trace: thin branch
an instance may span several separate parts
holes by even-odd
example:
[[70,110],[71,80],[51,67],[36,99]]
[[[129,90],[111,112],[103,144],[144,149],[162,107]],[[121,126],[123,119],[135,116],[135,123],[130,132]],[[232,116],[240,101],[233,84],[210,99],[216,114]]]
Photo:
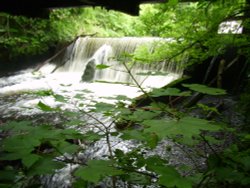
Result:
[[[125,68],[128,72],[128,73],[132,79],[135,83],[137,87],[141,90],[146,97],[147,98],[151,101],[155,103],[156,104],[158,103],[146,92],[138,82],[134,76],[133,75],[131,71],[126,64],[127,63],[123,63],[123,64]],[[169,113],[172,117],[176,117],[176,114],[175,114],[170,111],[168,111],[164,108],[160,106],[158,106],[160,110],[161,108],[161,110],[166,112]]]
[[209,148],[215,155],[218,159],[222,160],[220,156],[218,154],[210,144],[203,135],[200,134],[200,136],[205,143],[205,145],[206,143]]

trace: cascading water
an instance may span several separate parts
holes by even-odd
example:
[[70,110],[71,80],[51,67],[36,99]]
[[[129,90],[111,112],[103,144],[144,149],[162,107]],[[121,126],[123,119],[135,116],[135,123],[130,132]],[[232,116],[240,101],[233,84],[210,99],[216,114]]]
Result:
[[[164,62],[156,64],[136,64],[129,68],[129,73],[122,63],[127,63],[128,59],[125,54],[133,53],[139,45],[150,45],[164,39],[156,38],[136,38],[132,37],[116,38],[79,38],[67,48],[66,52],[55,58],[38,69],[37,71],[31,70],[9,77],[4,77],[0,79],[0,113],[2,117],[9,117],[14,116],[15,118],[37,114],[42,114],[41,110],[36,108],[37,103],[40,101],[51,106],[58,106],[64,109],[75,110],[75,105],[83,99],[76,96],[80,95],[84,95],[84,103],[91,104],[91,101],[103,101],[109,103],[114,103],[118,101],[112,100],[109,98],[121,95],[125,95],[130,98],[143,94],[135,85],[135,80],[142,86],[146,88],[159,87],[163,86],[180,77],[182,73],[182,69],[172,63]],[[48,179],[44,180],[45,187],[70,187],[70,180],[65,175],[65,168],[62,172]],[[105,139],[97,142],[83,153],[89,156],[86,158],[100,157],[100,154],[104,155],[108,155],[108,147]],[[59,94],[67,97],[69,102],[62,104],[50,96],[45,96],[38,98],[35,96],[30,96],[27,92],[38,90],[52,90],[55,94]],[[116,149],[129,150],[132,145],[114,136],[110,136],[110,141],[112,148]],[[99,119],[106,124],[110,124],[111,119],[106,119],[96,114]],[[147,72],[161,72],[161,75],[148,76]],[[80,130],[86,132],[94,127],[84,127],[88,130]],[[98,66],[109,67],[104,69],[97,69]],[[77,167],[73,165],[69,168],[72,170]],[[121,84],[113,84],[108,82],[115,82]],[[91,119],[88,124],[94,124]],[[97,81],[105,81],[106,83]],[[52,118],[56,121],[56,117]],[[113,129],[111,126],[107,128]],[[130,76],[133,75],[134,79]],[[126,83],[125,85],[120,83]]]
[[[46,73],[73,72],[76,74],[84,81],[98,80],[110,82],[127,83],[133,84],[134,82],[125,67],[123,63],[127,63],[126,54],[130,54],[134,52],[138,46],[147,45],[152,51],[155,42],[163,41],[163,39],[150,37],[140,38],[133,37],[115,38],[78,38],[73,45],[75,47],[69,47],[68,51],[72,53],[66,52],[71,56],[64,56],[63,60],[51,62],[40,69],[41,72]],[[148,87],[160,87],[166,84],[181,76],[182,70],[176,63],[165,62],[146,64],[138,63],[134,64],[130,71],[130,72],[140,85]],[[159,71],[163,74],[161,76],[157,75],[151,76],[144,75],[150,71],[153,72]],[[105,65],[109,67],[104,70],[94,69],[99,65]],[[64,65],[60,63],[64,61]]]

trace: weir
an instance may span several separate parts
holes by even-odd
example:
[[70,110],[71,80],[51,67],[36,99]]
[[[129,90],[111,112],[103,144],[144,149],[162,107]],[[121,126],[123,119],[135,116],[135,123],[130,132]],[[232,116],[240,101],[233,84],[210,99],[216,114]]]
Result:
[[[82,38],[80,37],[66,49],[65,53],[54,59],[52,61],[40,68],[41,72],[46,74],[55,73],[75,73],[79,75],[79,80],[88,82],[97,81],[115,82],[120,83],[134,84],[134,81],[130,75],[131,73],[140,85],[148,87],[160,87],[180,77],[183,71],[180,65],[182,63],[170,62],[162,62],[142,63],[132,62],[129,54],[133,54],[139,47],[146,46],[149,52],[154,50],[155,43],[164,42],[171,42],[171,40],[164,39],[153,37],[133,37],[111,38],[96,38],[86,37]],[[129,71],[125,68],[124,64],[125,62]],[[102,68],[97,69],[98,66]]]

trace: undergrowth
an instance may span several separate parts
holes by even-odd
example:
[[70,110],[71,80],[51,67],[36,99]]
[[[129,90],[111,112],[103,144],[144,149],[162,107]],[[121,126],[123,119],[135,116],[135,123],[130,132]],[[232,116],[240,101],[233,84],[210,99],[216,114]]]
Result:
[[[146,96],[145,100],[149,101],[147,106],[141,107],[136,105],[137,101],[133,101],[129,107],[124,101],[129,100],[124,96],[117,96],[117,104],[112,104],[94,101],[88,104],[84,104],[84,96],[77,94],[74,98],[81,102],[73,102],[76,110],[68,110],[61,107],[55,107],[47,105],[41,99],[36,107],[43,111],[44,116],[49,113],[59,114],[65,117],[65,122],[59,127],[53,126],[53,122],[35,123],[31,120],[27,121],[9,121],[1,125],[1,143],[0,170],[1,187],[20,187],[41,186],[40,177],[44,175],[52,174],[69,164],[73,164],[77,166],[72,172],[72,187],[87,187],[99,184],[103,182],[110,182],[110,187],[117,187],[121,181],[124,187],[132,187],[133,185],[161,187],[176,187],[180,188],[197,187],[248,187],[250,183],[249,173],[250,167],[249,147],[250,135],[246,132],[240,132],[222,122],[192,116],[188,113],[175,107],[171,101],[177,98],[188,98],[196,92],[214,96],[226,95],[225,90],[209,87],[204,85],[182,83],[184,91],[172,86],[153,90],[149,93],[145,92],[141,86],[137,85]],[[164,153],[171,153],[174,148],[160,144],[166,140],[170,141],[182,151],[185,156],[191,163],[178,165],[172,163],[171,158],[153,151],[159,146]],[[83,153],[100,140],[104,141],[108,149],[107,153],[102,156],[79,160],[79,153]],[[50,90],[31,93],[29,95],[36,95],[42,98],[48,96],[53,97],[55,101],[68,104],[73,101],[67,97],[57,94]],[[133,143],[134,147],[128,151],[117,148],[111,139],[114,137]],[[227,147],[220,149],[216,147],[224,142],[223,137],[216,136],[220,132],[232,134],[235,141]],[[204,104],[198,104],[198,108],[207,113],[213,112],[218,115],[219,113],[215,107],[211,107]],[[159,102],[156,97],[168,98],[168,102]],[[206,163],[202,168],[196,162],[201,159]],[[103,119],[109,119],[107,124]],[[207,149],[202,149],[201,145]]]

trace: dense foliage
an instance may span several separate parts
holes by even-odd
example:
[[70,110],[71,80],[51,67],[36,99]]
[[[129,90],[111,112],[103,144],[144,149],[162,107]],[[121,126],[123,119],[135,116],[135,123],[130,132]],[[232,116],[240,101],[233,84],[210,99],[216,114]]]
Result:
[[60,47],[61,44],[64,45],[72,41],[78,36],[94,35],[95,36],[121,36],[130,35],[135,32],[133,27],[131,27],[134,18],[128,15],[113,11],[108,11],[97,7],[95,8],[80,8],[76,9],[70,8],[66,9],[52,10],[50,14],[50,19],[29,18],[21,16],[15,16],[2,13],[0,15],[0,46],[2,51],[0,55],[4,56],[9,55],[9,59],[24,55],[31,55],[44,53],[51,47]]
[[[240,49],[239,52],[247,54],[249,44],[247,39],[248,35],[228,35],[228,34],[237,32],[243,28],[237,27],[228,31],[227,34],[222,34],[218,35],[218,31],[221,23],[228,21],[240,19],[244,14],[244,1],[228,1],[226,2],[216,1],[212,3],[207,1],[202,1],[199,3],[178,3],[178,1],[169,1],[173,3],[155,5],[153,6],[148,5],[143,8],[139,18],[143,24],[139,28],[139,33],[142,35],[158,36],[167,38],[171,38],[175,42],[165,45],[159,45],[159,50],[157,50],[152,54],[145,57],[150,57],[150,62],[154,59],[159,61],[166,60],[174,60],[183,59],[183,55],[188,54],[189,58],[188,64],[199,63],[210,57],[217,56],[224,53],[229,46],[236,46]],[[247,19],[243,19],[241,26],[250,27],[247,23]],[[145,53],[146,49],[139,51],[139,56],[142,57],[141,53]]]
[[0,16],[0,48],[1,50],[0,57],[3,58],[3,56],[9,56],[8,58],[19,56],[26,54],[32,55],[41,53],[47,51],[49,46],[52,45],[52,41],[51,36],[47,35],[47,32],[50,28],[49,22],[45,20],[39,19],[30,19],[23,17],[13,16],[1,13]]
[[[68,163],[75,164],[76,168],[72,173],[73,187],[85,187],[97,185],[101,182],[111,182],[110,187],[116,187],[120,180],[126,183],[127,187],[134,185],[146,186],[187,188],[192,187],[249,187],[250,183],[250,152],[249,147],[250,139],[248,123],[243,129],[232,127],[220,113],[216,105],[210,106],[199,102],[191,108],[178,107],[173,104],[180,100],[184,103],[189,103],[189,99],[198,94],[209,96],[225,96],[227,92],[222,89],[194,83],[186,83],[181,80],[160,89],[156,89],[149,93],[145,92],[141,86],[137,84],[138,88],[143,91],[148,104],[144,109],[137,106],[137,101],[131,101],[132,105],[128,107],[124,101],[129,100],[122,96],[117,96],[118,104],[112,104],[94,101],[88,104],[81,102],[74,103],[76,111],[69,111],[59,107],[53,107],[40,101],[37,106],[45,115],[48,113],[59,114],[65,118],[65,122],[58,127],[53,126],[51,122],[37,123],[30,121],[11,121],[1,125],[0,187],[19,187],[40,186],[39,178],[35,177],[52,173]],[[139,48],[131,58],[129,64],[122,62],[133,80],[129,67],[135,61],[146,63],[154,61],[176,61],[188,56],[188,65],[202,63],[205,59],[223,54],[229,45],[237,46],[238,52],[237,57],[242,56],[248,58],[248,35],[217,35],[218,27],[222,21],[244,17],[246,7],[243,1],[238,0],[222,1],[203,1],[193,4],[181,4],[176,0],[172,0],[164,4],[143,6],[140,18],[134,18],[114,12],[108,13],[98,7],[96,12],[91,9],[77,9],[57,10],[52,12],[50,20],[37,20],[3,15],[1,33],[1,49],[10,50],[12,55],[41,52],[57,42],[67,42],[80,35],[93,34],[105,36],[124,36],[128,35],[147,36],[157,36],[171,38],[172,42],[167,45],[159,43],[153,52],[146,47]],[[193,163],[185,166],[171,163],[171,159],[166,156],[158,155],[152,152],[166,139],[171,140],[175,146],[180,148]],[[105,140],[108,150],[108,155],[101,158],[85,160],[78,160],[75,156],[100,140]],[[135,141],[139,146],[126,153],[113,147],[110,139],[114,136],[118,137],[123,140]],[[27,94],[42,97],[52,96],[55,101],[62,103],[71,103],[72,99],[49,90]],[[249,111],[249,91],[246,87],[246,92],[242,95],[241,108],[246,116]],[[68,127],[77,127],[94,126],[93,131],[83,132]],[[112,119],[110,125],[105,123],[95,115],[97,113]],[[165,154],[172,150],[171,146],[160,145]],[[200,168],[196,162],[199,158],[205,161],[205,167]],[[196,117],[192,115],[192,111],[200,109],[203,115]],[[249,19],[244,18],[242,24],[247,28]],[[83,95],[76,94],[74,98],[84,100]],[[92,119],[95,123],[87,123],[86,118]],[[157,100],[162,97],[167,100],[161,102]]]

